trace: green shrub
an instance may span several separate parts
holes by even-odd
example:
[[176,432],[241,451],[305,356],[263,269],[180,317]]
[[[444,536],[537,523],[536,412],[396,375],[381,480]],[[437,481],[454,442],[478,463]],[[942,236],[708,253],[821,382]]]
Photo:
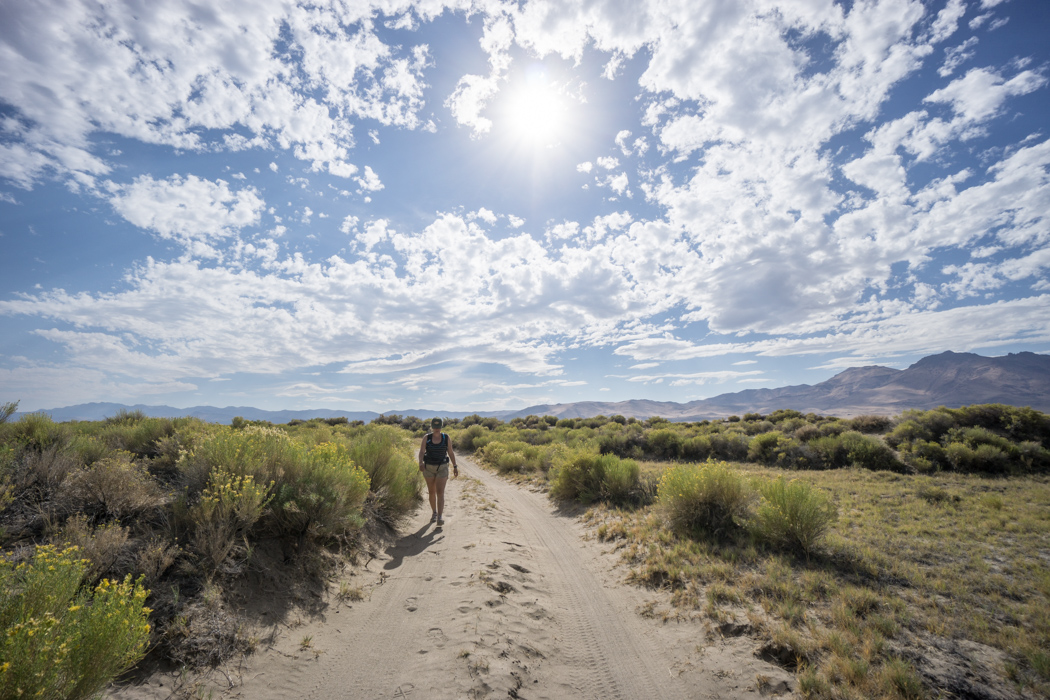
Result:
[[72,438],[72,432],[67,425],[55,423],[47,413],[31,413],[22,415],[17,422],[3,422],[3,431],[0,435],[5,443],[13,443],[25,449],[36,451],[42,451],[54,447],[60,448],[66,445]]
[[139,409],[129,410],[121,408],[115,415],[106,418],[104,421],[106,424],[125,425],[131,425],[147,419],[146,414]]
[[143,418],[133,421],[114,422],[105,427],[98,436],[110,449],[127,451],[139,456],[152,457],[157,455],[160,451],[158,444],[161,439],[173,436],[176,430],[174,420],[167,418]]
[[303,536],[309,534],[320,539],[332,539],[347,535],[352,530],[362,525],[361,507],[369,491],[370,478],[366,471],[353,463],[346,448],[334,443],[326,443],[311,449],[302,461],[294,464],[294,472],[282,475],[282,481],[277,482],[272,503],[278,534]]
[[388,525],[394,526],[410,513],[420,499],[422,481],[415,456],[418,445],[406,437],[404,431],[390,426],[371,426],[355,434],[348,447],[350,459],[368,474],[370,494],[369,500],[373,514]]
[[712,456],[713,448],[712,441],[709,435],[697,435],[683,441],[681,447],[681,455],[683,459],[691,461],[705,461]]
[[711,458],[732,461],[741,461],[747,458],[750,438],[745,435],[734,432],[717,432],[710,435],[711,449]]
[[724,462],[710,461],[702,465],[680,465],[672,467],[665,471],[658,488],[657,503],[673,529],[687,535],[722,533],[733,529],[745,519],[754,494],[746,480]]
[[848,451],[839,435],[827,435],[814,438],[807,443],[818,465],[826,469],[840,468],[848,464]]
[[454,441],[454,448],[459,451],[466,453],[472,453],[483,445],[476,445],[475,441],[487,435],[490,432],[480,424],[475,423],[458,433]]
[[1043,471],[1050,467],[1050,451],[1043,447],[1039,442],[1033,441],[1025,441],[1017,444],[1018,459],[1027,471]]
[[113,678],[142,658],[151,632],[147,621],[150,610],[143,605],[149,592],[128,576],[121,582],[104,580],[92,591],[80,588],[87,565],[74,548],[59,552],[52,545],[37,547],[34,559],[15,567],[9,561],[0,560],[0,662],[0,698],[37,697],[71,700],[96,696]]
[[893,422],[891,418],[886,416],[872,415],[862,415],[845,421],[850,428],[848,429],[867,434],[880,434],[884,433],[889,429]]
[[556,498],[580,501],[586,503],[599,499],[614,500],[624,499],[637,484],[640,469],[634,460],[624,460],[612,454],[602,455],[586,451],[577,451],[564,457],[550,472],[551,488],[551,495]]
[[987,444],[980,444],[974,451],[974,456],[972,466],[975,470],[990,473],[998,474],[1005,473],[1009,468],[1009,459],[1007,453],[995,445]]
[[639,484],[640,468],[636,461],[629,459],[616,459],[608,462],[605,466],[605,471],[601,484],[601,495],[603,499],[615,503],[621,503],[626,501]]
[[778,440],[782,437],[782,433],[778,431],[772,431],[767,433],[757,435],[752,438],[748,447],[748,460],[766,464],[776,462],[776,451]]
[[940,470],[950,466],[945,450],[939,443],[931,441],[917,441],[908,445],[908,450],[903,453],[905,462],[920,471],[926,472]]
[[839,438],[843,447],[846,451],[846,459],[849,464],[873,470],[900,470],[900,465],[892,450],[878,439],[853,431],[846,431]]
[[17,410],[19,401],[12,402],[6,402],[0,405],[0,424],[6,423],[9,419]]
[[752,522],[753,532],[762,539],[774,544],[798,550],[807,554],[811,552],[837,517],[837,509],[827,496],[807,483],[797,480],[788,481],[782,477],[757,485],[761,500]]
[[521,471],[526,462],[525,455],[519,452],[504,452],[499,458],[496,464],[497,470],[501,473],[506,473],[514,471]]
[[682,440],[680,434],[674,430],[670,429],[654,429],[647,433],[646,438],[646,451],[658,459],[669,460],[677,460],[681,455],[681,448]]
[[819,426],[810,423],[806,423],[796,428],[793,433],[793,437],[801,442],[806,443],[824,436]]
[[963,443],[950,443],[945,448],[945,458],[954,470],[964,472],[971,471],[975,460],[975,455],[973,450]]
[[74,453],[85,466],[90,466],[109,454],[112,450],[106,444],[95,436],[78,434],[73,437],[69,446],[70,451]]

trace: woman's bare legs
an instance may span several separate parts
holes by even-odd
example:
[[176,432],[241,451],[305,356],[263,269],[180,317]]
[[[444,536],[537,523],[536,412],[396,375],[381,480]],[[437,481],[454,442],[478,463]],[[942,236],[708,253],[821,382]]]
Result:
[[[436,485],[437,477],[428,477],[424,476],[428,491],[429,502],[434,513],[438,512],[436,497]],[[443,504],[443,492],[442,494],[442,506]]]
[[434,479],[435,483],[438,519],[441,520],[442,518],[444,502],[444,495],[445,489],[448,479],[447,477],[438,477]]

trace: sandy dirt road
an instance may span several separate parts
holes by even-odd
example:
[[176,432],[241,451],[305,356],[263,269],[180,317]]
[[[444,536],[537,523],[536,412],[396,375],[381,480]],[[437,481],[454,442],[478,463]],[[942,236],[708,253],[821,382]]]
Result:
[[784,692],[794,681],[782,670],[755,658],[753,644],[744,637],[726,639],[709,633],[700,622],[662,622],[639,615],[638,608],[655,594],[620,583],[623,573],[573,518],[558,514],[545,496],[505,481],[461,457],[462,477],[448,482],[445,528],[431,526],[425,504],[404,530],[404,534],[351,580],[366,589],[366,599],[346,606],[333,596],[323,613],[310,620],[285,621],[271,648],[255,654],[232,688],[218,689],[223,697],[340,699],[549,698],[619,699],[650,698],[759,698],[772,688]]

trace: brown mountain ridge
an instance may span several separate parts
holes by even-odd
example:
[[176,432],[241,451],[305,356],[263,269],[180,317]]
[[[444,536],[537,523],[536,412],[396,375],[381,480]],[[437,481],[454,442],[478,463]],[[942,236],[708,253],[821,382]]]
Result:
[[1050,355],[1025,352],[996,357],[948,351],[923,358],[903,371],[878,365],[850,368],[818,384],[741,391],[685,403],[638,400],[619,402],[586,402],[533,406],[506,416],[553,415],[560,417],[587,417],[601,414],[643,417],[660,416],[673,420],[700,420],[750,412],[769,413],[778,409],[790,409],[848,417],[865,414],[896,415],[907,409],[931,409],[940,406],[956,407],[973,404],[996,403],[1030,407],[1050,413]]

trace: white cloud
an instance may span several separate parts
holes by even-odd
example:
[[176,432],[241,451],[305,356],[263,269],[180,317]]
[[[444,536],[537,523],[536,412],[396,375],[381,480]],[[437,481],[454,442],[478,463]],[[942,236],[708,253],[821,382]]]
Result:
[[593,168],[593,163],[589,161],[578,164],[576,167],[577,172],[587,173],[591,172]]
[[[0,157],[0,175],[28,187],[49,168],[71,177],[82,186],[91,186],[94,177],[110,172],[107,164],[87,151],[93,133],[106,133],[185,150],[237,149],[274,144],[336,174],[346,175],[345,153],[354,142],[348,117],[374,119],[382,124],[414,129],[421,126],[417,114],[423,105],[422,71],[430,60],[425,45],[386,45],[373,30],[369,6],[304,6],[273,0],[254,3],[216,2],[204,13],[192,0],[176,0],[127,12],[122,7],[74,1],[21,3],[5,9],[5,26],[18,29],[0,33],[5,59],[0,64],[0,99],[14,107],[26,127]],[[208,130],[231,130],[214,142],[206,141]],[[296,48],[295,68],[283,44],[290,41]]]
[[490,76],[466,75],[461,77],[452,94],[447,98],[445,105],[459,124],[471,127],[473,136],[478,137],[486,133],[491,129],[492,121],[481,114],[490,99],[495,96],[498,91],[497,79]]
[[597,165],[607,170],[613,169],[619,167],[619,160],[615,157],[610,156],[608,157],[600,157],[596,159]]
[[627,140],[631,135],[631,131],[625,129],[618,132],[614,140],[617,146],[619,146],[624,156],[629,156],[632,152],[632,148],[627,145]]
[[365,191],[372,192],[381,190],[385,187],[377,175],[370,166],[365,166],[364,175],[355,179],[359,186],[359,192]]
[[467,216],[470,219],[479,219],[491,225],[495,224],[498,218],[492,211],[483,207]]
[[213,182],[190,175],[184,177],[175,175],[165,180],[155,180],[148,175],[136,178],[131,185],[106,184],[111,196],[110,201],[115,210],[134,225],[154,231],[162,237],[188,242],[195,239],[204,240],[231,236],[244,227],[258,224],[265,204],[253,187],[231,190],[227,182],[220,180]]
[[628,187],[629,182],[627,174],[624,171],[615,176],[611,175],[600,182],[602,184],[608,187],[618,194],[627,194],[627,196],[631,196]]
[[957,30],[959,21],[966,12],[966,4],[964,0],[948,0],[947,4],[941,9],[936,18],[931,29],[931,35],[930,40],[934,43],[939,43],[943,41],[953,34]]
[[512,215],[507,215],[508,223],[511,228],[519,228],[525,224],[525,220],[516,216]]
[[1028,93],[1046,85],[1046,77],[1034,71],[1027,70],[1006,81],[995,71],[983,68],[970,70],[964,77],[954,81],[946,87],[932,93],[924,99],[929,102],[950,104],[959,117],[969,123],[977,123],[985,121],[997,113],[1007,98]]
[[976,52],[974,49],[978,42],[978,37],[971,37],[959,45],[945,50],[945,62],[938,70],[938,74],[943,77],[949,76],[963,63],[973,58]]
[[347,215],[344,219],[340,226],[340,230],[342,233],[350,235],[356,231],[359,221],[359,217],[352,215]]
[[729,380],[738,380],[745,377],[762,374],[762,372],[757,370],[745,372],[727,370],[719,371],[688,373],[667,373],[656,375],[641,375],[629,377],[627,382],[647,383],[661,382],[665,380],[671,380],[670,385],[675,387],[679,386],[700,385],[711,383],[723,383]]

